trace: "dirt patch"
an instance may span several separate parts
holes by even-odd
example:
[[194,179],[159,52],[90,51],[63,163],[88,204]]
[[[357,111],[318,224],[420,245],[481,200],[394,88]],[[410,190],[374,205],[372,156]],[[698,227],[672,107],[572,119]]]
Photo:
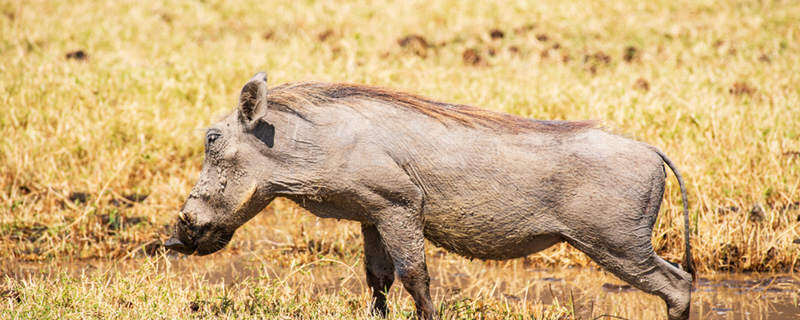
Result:
[[68,200],[76,204],[87,203],[90,198],[90,194],[86,192],[71,192],[68,196]]
[[504,38],[505,35],[504,32],[498,29],[494,29],[489,32],[490,38],[494,40],[498,40]]
[[131,194],[124,194],[122,198],[114,198],[109,201],[109,205],[110,204],[117,207],[132,207],[136,203],[140,203],[147,199],[150,194],[143,194],[133,193]]
[[750,96],[754,94],[756,91],[756,89],[745,82],[739,81],[740,82],[735,82],[729,89],[729,93],[738,96],[746,95]]
[[634,89],[644,91],[649,91],[650,87],[650,85],[648,81],[643,78],[638,78],[635,82],[633,86]]
[[16,226],[14,225],[7,225],[0,227],[0,229],[10,229],[10,239],[13,241],[21,241],[34,242],[43,236],[48,229],[46,225],[41,224],[37,222],[31,225]]
[[759,61],[765,63],[769,63],[771,62],[771,58],[766,54],[761,54],[758,58]]
[[779,211],[784,212],[800,210],[800,201],[796,201],[794,202],[788,203],[780,207]]
[[463,63],[467,65],[476,66],[485,65],[485,61],[478,50],[474,48],[470,48],[463,51],[462,56]]
[[397,40],[398,45],[406,50],[411,52],[423,58],[427,56],[428,49],[432,47],[430,43],[423,36],[415,34],[411,34],[403,37]]
[[21,296],[17,290],[11,289],[2,289],[4,290],[0,290],[0,298],[7,299],[14,301],[17,303],[21,303],[22,301]]
[[149,221],[146,217],[138,216],[127,217],[127,216],[114,212],[99,215],[100,222],[109,230],[108,233],[112,234],[117,231],[122,230],[141,223]]
[[118,297],[117,300],[117,305],[119,305],[121,307],[129,309],[134,307],[134,304],[128,300],[127,299]]
[[749,213],[748,218],[749,221],[755,223],[759,223],[763,221],[764,221],[765,217],[764,209],[761,205],[755,204],[757,205],[753,205]]
[[72,51],[67,53],[65,56],[68,59],[73,60],[84,61],[88,59],[88,54],[83,50],[75,50],[77,51]]
[[15,13],[10,11],[4,11],[3,14],[4,15],[11,21],[14,21],[16,16],[15,17]]

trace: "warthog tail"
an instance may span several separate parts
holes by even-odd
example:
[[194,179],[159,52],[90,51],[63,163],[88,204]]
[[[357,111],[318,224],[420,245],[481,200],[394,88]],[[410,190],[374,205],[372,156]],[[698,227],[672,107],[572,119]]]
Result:
[[685,257],[684,266],[687,272],[691,273],[693,283],[697,281],[696,272],[691,252],[690,239],[690,224],[687,194],[682,176],[669,158],[662,152],[656,148],[653,149],[673,172],[679,184],[682,198],[684,217],[684,226],[685,230],[684,234],[685,246]]

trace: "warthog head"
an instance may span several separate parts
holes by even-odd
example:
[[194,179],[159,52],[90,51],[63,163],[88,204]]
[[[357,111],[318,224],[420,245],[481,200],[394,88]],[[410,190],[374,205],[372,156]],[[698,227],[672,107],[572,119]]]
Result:
[[242,88],[238,110],[207,129],[205,140],[205,158],[200,176],[181,209],[171,238],[165,243],[165,247],[186,254],[206,255],[222,249],[230,240],[235,230],[260,212],[274,197],[275,191],[271,180],[285,155],[273,149],[276,143],[275,128],[264,116],[267,108],[267,78],[265,73],[258,73]]

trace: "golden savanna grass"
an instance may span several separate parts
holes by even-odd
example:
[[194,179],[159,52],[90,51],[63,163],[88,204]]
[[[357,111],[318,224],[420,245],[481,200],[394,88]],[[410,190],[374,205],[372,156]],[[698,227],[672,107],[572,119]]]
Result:
[[[1,279],[23,302],[9,309],[11,317],[184,317],[187,303],[204,300],[197,312],[208,314],[328,318],[342,314],[363,317],[368,294],[362,278],[360,229],[354,223],[320,220],[280,199],[240,230],[222,256],[242,253],[253,271],[231,286],[169,272],[170,259],[157,248],[199,172],[203,156],[202,129],[235,107],[239,89],[256,71],[267,70],[271,85],[306,80],[361,83],[403,90],[448,102],[459,103],[541,119],[597,119],[608,129],[659,147],[678,165],[688,185],[694,253],[699,271],[800,271],[800,203],[800,4],[793,1],[517,1],[513,2],[421,1],[332,2],[324,1],[38,1],[0,0],[0,259],[5,273],[20,274],[25,266],[36,268],[80,261],[136,261],[133,270],[81,276],[53,267],[56,278]],[[491,284],[483,266],[498,273],[524,267],[592,266],[587,256],[563,244],[539,254],[509,262],[471,262],[428,246],[434,275],[457,269]],[[551,304],[485,299],[495,293],[460,283],[469,302],[439,292],[444,314],[491,310],[496,317],[528,313],[543,318],[572,314],[562,294]],[[668,260],[679,261],[683,258],[681,205],[678,187],[671,176],[653,238],[656,251]],[[396,285],[392,294],[393,318],[412,311],[410,301]],[[331,288],[314,286],[313,268],[355,271],[330,277]],[[649,300],[656,313],[664,311],[659,299]],[[619,314],[637,314],[620,306]],[[202,258],[190,258],[190,263],[203,264]]]

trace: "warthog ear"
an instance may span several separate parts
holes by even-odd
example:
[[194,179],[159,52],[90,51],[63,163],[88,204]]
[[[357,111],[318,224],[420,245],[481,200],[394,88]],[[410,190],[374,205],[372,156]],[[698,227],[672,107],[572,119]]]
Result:
[[240,119],[244,124],[249,126],[253,121],[263,116],[267,107],[267,76],[265,72],[259,72],[250,79],[244,86],[241,91],[239,105],[239,109]]

